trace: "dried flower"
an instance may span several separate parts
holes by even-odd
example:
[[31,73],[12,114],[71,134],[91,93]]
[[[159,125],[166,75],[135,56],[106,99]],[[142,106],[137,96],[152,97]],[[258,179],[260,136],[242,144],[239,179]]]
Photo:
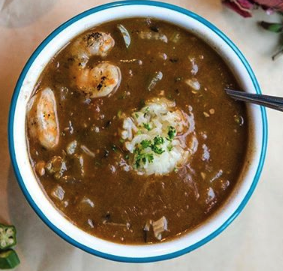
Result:
[[252,10],[256,8],[255,7],[254,3],[248,0],[224,0],[223,3],[226,6],[235,11],[245,18],[253,16],[252,15]]
[[246,18],[252,16],[252,11],[260,7],[266,11],[269,15],[275,11],[283,11],[283,4],[282,0],[254,0],[256,1],[250,0],[222,0],[223,4],[228,7],[235,11],[241,15]]
[[[260,7],[261,8],[267,12],[267,14],[271,14],[275,12],[277,12],[283,16],[283,1],[281,0],[222,0],[223,4],[228,7],[235,11],[242,16],[246,18],[252,16],[252,11]],[[283,23],[274,23],[262,21],[258,23],[261,27],[269,31],[276,33],[283,33]],[[281,46],[275,55],[271,56],[273,60],[277,59],[279,56],[283,55],[283,44],[281,44]]]

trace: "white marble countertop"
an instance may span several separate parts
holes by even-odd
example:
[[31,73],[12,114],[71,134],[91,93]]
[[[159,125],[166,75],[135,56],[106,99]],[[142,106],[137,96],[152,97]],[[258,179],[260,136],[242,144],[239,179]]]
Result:
[[[269,126],[269,142],[265,165],[259,183],[253,196],[240,216],[221,234],[216,238],[197,250],[178,258],[162,262],[147,264],[125,264],[108,261],[88,254],[70,245],[55,234],[41,221],[31,208],[25,199],[16,181],[11,164],[8,151],[7,132],[7,122],[10,101],[16,81],[22,69],[28,58],[41,41],[53,30],[67,19],[87,9],[108,2],[101,0],[36,0],[0,0],[0,140],[1,144],[0,153],[0,220],[15,224],[18,230],[18,244],[16,248],[21,260],[21,265],[15,270],[24,271],[32,271],[127,270],[198,270],[270,270],[283,270],[283,177],[283,166],[281,158],[283,151],[283,113],[267,110]],[[283,57],[273,62],[270,57],[275,50],[279,40],[279,36],[260,29],[255,22],[259,20],[279,20],[275,15],[271,17],[258,10],[252,19],[244,19],[221,5],[220,0],[202,0],[194,1],[168,0],[167,2],[179,5],[195,12],[212,22],[233,40],[249,61],[260,83],[263,93],[272,95],[283,96]]]

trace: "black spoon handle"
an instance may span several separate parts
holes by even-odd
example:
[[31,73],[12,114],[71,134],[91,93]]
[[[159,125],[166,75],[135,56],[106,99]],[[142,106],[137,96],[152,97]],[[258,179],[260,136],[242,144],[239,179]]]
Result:
[[241,91],[229,89],[225,88],[226,93],[231,97],[236,100],[238,100],[252,103],[278,110],[283,112],[283,98],[266,95],[254,94],[248,93]]

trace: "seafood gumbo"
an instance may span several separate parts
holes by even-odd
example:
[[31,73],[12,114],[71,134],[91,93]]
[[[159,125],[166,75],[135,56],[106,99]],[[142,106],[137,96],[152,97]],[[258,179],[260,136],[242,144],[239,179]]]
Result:
[[27,138],[31,163],[38,180],[49,199],[60,212],[76,226],[93,235],[114,242],[130,244],[148,244],[169,240],[189,232],[211,217],[215,211],[221,208],[233,190],[243,166],[248,142],[247,112],[244,104],[233,101],[224,92],[225,87],[238,88],[236,79],[220,56],[202,40],[191,33],[174,25],[149,18],[133,18],[109,22],[88,30],[72,40],[48,64],[39,79],[27,108]]

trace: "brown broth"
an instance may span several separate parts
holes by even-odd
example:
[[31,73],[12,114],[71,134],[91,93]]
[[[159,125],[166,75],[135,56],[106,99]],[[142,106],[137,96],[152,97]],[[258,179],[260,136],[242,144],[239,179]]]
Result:
[[[226,96],[224,87],[238,88],[236,80],[227,66],[218,54],[204,42],[185,30],[165,22],[147,19],[137,18],[111,22],[95,27],[93,31],[103,31],[111,34],[115,41],[115,46],[105,59],[120,67],[122,75],[121,84],[116,93],[108,97],[90,99],[75,88],[70,78],[69,71],[73,61],[69,54],[70,44],[51,60],[41,76],[35,93],[49,86],[56,96],[60,131],[59,145],[50,151],[41,146],[39,142],[28,137],[30,158],[39,182],[53,204],[74,224],[92,235],[115,242],[133,244],[159,242],[154,236],[152,231],[147,232],[143,230],[147,220],[155,221],[164,216],[168,222],[168,231],[162,232],[162,240],[168,240],[188,232],[202,223],[223,205],[235,186],[244,163],[248,139],[246,107],[241,103],[235,102]],[[193,118],[195,126],[194,130],[198,143],[198,147],[186,166],[165,176],[138,176],[135,171],[125,171],[117,164],[122,157],[126,160],[127,153],[123,148],[118,131],[122,125],[122,120],[118,117],[121,112],[130,115],[133,110],[141,107],[145,101],[158,96],[163,89],[165,98],[175,101],[178,107]],[[42,161],[46,163],[55,156],[59,156],[65,159],[67,169],[61,177],[52,175],[46,170],[44,176],[39,176],[36,165]],[[67,144],[76,139],[79,146],[84,145],[94,153],[95,157],[86,154],[81,148],[77,146],[77,154],[83,157],[84,162],[82,174],[78,157],[66,155]],[[169,39],[168,44],[157,40],[141,40],[137,34],[144,29],[165,34]],[[120,23],[129,31],[132,39],[130,47],[126,50],[124,40],[116,26]],[[193,91],[184,81],[192,77],[196,77],[202,88],[198,91]],[[152,90],[148,92],[148,85],[157,71],[162,71],[163,77]],[[52,194],[57,185],[61,186],[65,192],[62,200],[56,199]],[[195,76],[191,74],[192,64],[189,58],[194,58],[199,70]],[[91,58],[87,64],[90,68],[103,59],[97,56]],[[170,40],[177,32],[181,38],[175,43]],[[89,198],[94,206],[84,201]],[[164,52],[167,56],[166,60],[161,57]]]

